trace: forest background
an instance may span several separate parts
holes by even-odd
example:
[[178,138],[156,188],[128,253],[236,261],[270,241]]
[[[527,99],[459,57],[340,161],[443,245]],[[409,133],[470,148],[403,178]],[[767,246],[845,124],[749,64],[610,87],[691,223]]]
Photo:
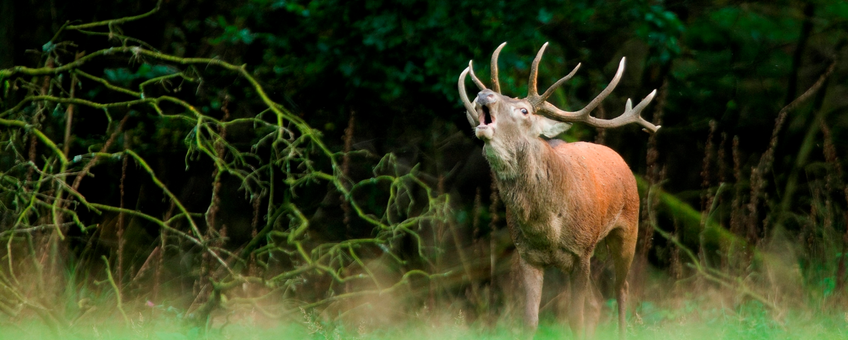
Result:
[[[592,115],[611,118],[622,112],[626,98],[640,99],[656,88],[659,94],[642,115],[662,128],[652,136],[633,126],[602,130],[577,124],[560,138],[606,144],[621,154],[636,175],[642,199],[640,238],[630,280],[633,297],[628,318],[637,336],[651,327],[731,319],[756,335],[788,330],[793,323],[844,332],[848,227],[848,188],[844,171],[848,150],[848,100],[846,51],[848,4],[837,0],[748,2],[728,1],[381,1],[0,1],[0,242],[0,325],[27,334],[83,334],[115,314],[139,335],[145,320],[179,320],[173,334],[222,334],[228,325],[265,320],[266,324],[298,323],[311,335],[365,334],[397,322],[507,324],[514,319],[511,270],[514,252],[481,146],[468,125],[456,88],[458,74],[474,59],[477,74],[488,74],[488,57],[501,42],[509,42],[500,57],[501,82],[508,95],[524,96],[531,58],[543,43],[550,42],[539,76],[543,87],[564,75],[579,62],[582,70],[550,99],[561,108],[580,108],[608,84],[622,55],[628,58],[622,82]],[[546,277],[542,314],[554,321],[565,303],[565,275],[551,270]],[[605,302],[602,324],[613,315],[610,265],[601,246],[594,259],[593,281]],[[34,322],[45,327],[27,330],[21,323]]]

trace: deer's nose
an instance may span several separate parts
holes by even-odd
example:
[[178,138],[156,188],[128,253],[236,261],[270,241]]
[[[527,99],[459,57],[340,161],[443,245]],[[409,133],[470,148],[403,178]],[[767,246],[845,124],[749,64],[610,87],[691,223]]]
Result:
[[494,91],[487,89],[478,93],[477,97],[476,102],[481,105],[487,105],[495,102],[499,99],[497,95]]

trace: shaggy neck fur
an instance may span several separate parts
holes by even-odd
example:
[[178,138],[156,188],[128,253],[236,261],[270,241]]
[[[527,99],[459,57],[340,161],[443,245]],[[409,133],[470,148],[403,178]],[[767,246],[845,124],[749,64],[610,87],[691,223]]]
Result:
[[[541,218],[542,207],[548,207],[554,202],[543,202],[544,199],[561,198],[554,192],[566,178],[567,168],[563,169],[557,159],[560,158],[548,142],[540,138],[536,138],[504,143],[496,143],[492,141],[484,146],[484,154],[496,176],[498,188],[505,204],[524,222]],[[561,206],[568,202],[558,201],[556,205]]]

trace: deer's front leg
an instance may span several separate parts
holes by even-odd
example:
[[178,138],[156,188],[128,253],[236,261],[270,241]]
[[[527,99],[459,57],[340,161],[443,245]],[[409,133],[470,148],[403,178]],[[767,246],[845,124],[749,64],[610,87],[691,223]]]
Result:
[[572,299],[569,306],[569,322],[576,339],[584,339],[584,325],[585,299],[589,288],[590,274],[590,259],[587,257],[580,259],[576,262],[572,272]]
[[524,312],[525,325],[529,328],[530,331],[535,331],[538,325],[538,318],[543,282],[544,273],[543,269],[532,265],[526,262],[523,258],[519,258],[519,276],[521,280],[525,294],[524,301],[525,301]]

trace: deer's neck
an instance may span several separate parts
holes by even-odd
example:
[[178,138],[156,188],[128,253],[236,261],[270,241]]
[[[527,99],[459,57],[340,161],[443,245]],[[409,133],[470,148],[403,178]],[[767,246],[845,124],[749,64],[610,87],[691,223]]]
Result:
[[526,221],[543,218],[545,208],[555,204],[560,206],[567,202],[560,201],[566,197],[559,197],[557,189],[566,184],[568,169],[562,169],[562,161],[548,142],[541,139],[533,139],[510,144],[513,148],[494,149],[486,151],[486,157],[496,176],[497,185],[505,205],[522,220]]

